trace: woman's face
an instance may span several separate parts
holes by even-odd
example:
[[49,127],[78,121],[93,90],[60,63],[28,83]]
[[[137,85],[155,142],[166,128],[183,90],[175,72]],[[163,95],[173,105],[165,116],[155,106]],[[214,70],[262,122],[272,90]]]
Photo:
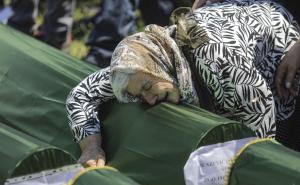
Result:
[[137,72],[137,73],[130,75],[128,84],[127,89],[126,89],[129,94],[140,97],[145,100],[145,101],[151,105],[153,105],[161,101],[166,101],[174,103],[178,103],[179,101],[179,91],[177,87],[172,83],[163,79],[141,72]]

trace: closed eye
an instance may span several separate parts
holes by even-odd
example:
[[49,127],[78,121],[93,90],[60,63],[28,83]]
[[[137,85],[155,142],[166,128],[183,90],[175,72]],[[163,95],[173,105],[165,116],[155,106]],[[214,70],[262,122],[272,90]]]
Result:
[[143,87],[143,90],[148,91],[152,88],[152,84],[148,81],[148,83],[147,81]]

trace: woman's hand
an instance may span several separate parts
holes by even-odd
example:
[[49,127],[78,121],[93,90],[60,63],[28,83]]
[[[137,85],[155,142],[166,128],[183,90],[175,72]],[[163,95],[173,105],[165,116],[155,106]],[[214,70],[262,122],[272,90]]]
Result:
[[275,80],[275,84],[277,92],[280,98],[287,99],[289,95],[289,94],[296,95],[297,93],[296,91],[298,86],[296,76],[298,69],[299,71],[300,65],[300,40],[298,40],[287,53],[278,67],[276,73]]
[[79,158],[78,162],[82,164],[83,166],[88,167],[100,167],[105,165],[105,154],[102,148],[101,147],[101,138],[100,134],[94,134],[83,139],[79,144],[82,151],[81,157]]
[[220,2],[223,0],[195,0],[193,5],[192,8],[194,10],[203,6],[218,2]]

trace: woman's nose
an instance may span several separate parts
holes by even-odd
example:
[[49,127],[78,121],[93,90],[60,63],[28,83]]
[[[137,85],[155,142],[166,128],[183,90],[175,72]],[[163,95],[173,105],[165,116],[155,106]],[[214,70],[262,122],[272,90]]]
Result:
[[157,96],[151,93],[147,92],[143,93],[142,95],[144,99],[148,104],[153,105],[155,104],[157,100]]

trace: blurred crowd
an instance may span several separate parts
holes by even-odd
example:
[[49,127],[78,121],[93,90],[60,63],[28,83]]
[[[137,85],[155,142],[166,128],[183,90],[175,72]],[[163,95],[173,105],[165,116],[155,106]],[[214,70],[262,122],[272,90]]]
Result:
[[[117,44],[125,37],[137,31],[136,24],[136,11],[140,11],[142,19],[145,24],[156,24],[162,26],[168,25],[171,12],[179,6],[192,6],[193,0],[99,0],[99,4],[98,11],[95,16],[88,20],[93,24],[92,29],[86,40],[85,45],[90,48],[83,60],[90,63],[103,68],[109,65],[112,53]],[[74,11],[80,2],[76,2],[76,0],[55,0],[47,1],[43,17],[42,25],[37,27],[35,22],[39,12],[39,4],[46,2],[38,0],[11,0],[7,6],[9,10],[7,17],[6,24],[45,42],[54,47],[61,49],[68,46],[72,39],[72,30],[74,30],[77,24],[73,22]],[[0,0],[0,9],[4,10],[4,0]]]
[[[138,9],[140,13],[144,24],[156,24],[162,26],[168,25],[171,12],[178,7],[183,6],[192,6],[195,0],[94,0],[99,2],[97,9],[98,11],[94,17],[85,20],[84,24],[90,23],[93,25],[90,33],[87,37],[84,44],[89,50],[82,60],[103,68],[109,65],[112,53],[117,44],[125,37],[137,31],[136,25],[137,13]],[[7,17],[6,24],[47,43],[52,46],[61,49],[68,47],[72,41],[73,36],[72,32],[79,24],[73,21],[74,13],[75,9],[82,3],[75,0],[53,0],[49,1],[43,0],[0,0],[0,21],[5,13]],[[36,21],[41,3],[46,3],[46,7],[43,13],[43,20],[41,26],[37,26]],[[298,17],[298,12],[296,6],[287,6],[290,12]],[[281,0],[275,0],[284,5],[288,2]],[[200,0],[196,0],[196,2],[205,2]]]

